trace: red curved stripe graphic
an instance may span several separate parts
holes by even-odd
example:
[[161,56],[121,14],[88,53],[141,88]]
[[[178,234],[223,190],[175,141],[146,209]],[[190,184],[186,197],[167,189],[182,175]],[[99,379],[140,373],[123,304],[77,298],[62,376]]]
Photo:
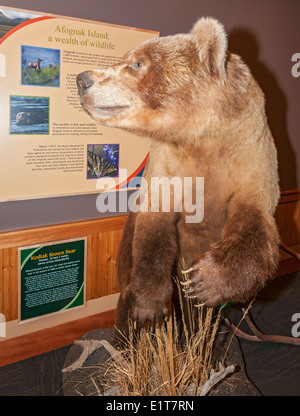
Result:
[[140,165],[126,180],[121,183],[120,183],[114,188],[111,189],[118,189],[122,187],[128,183],[129,183],[131,179],[132,179],[143,169],[146,164],[147,160],[149,156],[149,153],[148,153],[143,161]]

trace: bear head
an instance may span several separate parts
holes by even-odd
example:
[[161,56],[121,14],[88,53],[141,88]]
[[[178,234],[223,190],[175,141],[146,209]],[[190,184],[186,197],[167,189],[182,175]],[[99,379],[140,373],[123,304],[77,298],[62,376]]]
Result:
[[199,146],[199,137],[209,137],[232,128],[233,123],[238,123],[255,107],[264,105],[263,95],[252,77],[248,68],[237,55],[227,52],[227,37],[223,26],[213,18],[202,18],[196,22],[190,33],[151,39],[126,54],[121,62],[111,67],[101,70],[86,71],[77,76],[77,84],[82,106],[92,119],[105,126],[121,128],[140,135],[175,144]]

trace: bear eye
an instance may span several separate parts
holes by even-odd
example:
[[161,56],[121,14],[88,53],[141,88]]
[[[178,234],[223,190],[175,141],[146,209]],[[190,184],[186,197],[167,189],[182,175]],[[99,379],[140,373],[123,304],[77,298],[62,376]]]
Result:
[[130,67],[131,68],[136,70],[137,69],[141,69],[144,65],[144,63],[140,61],[136,61],[129,65]]

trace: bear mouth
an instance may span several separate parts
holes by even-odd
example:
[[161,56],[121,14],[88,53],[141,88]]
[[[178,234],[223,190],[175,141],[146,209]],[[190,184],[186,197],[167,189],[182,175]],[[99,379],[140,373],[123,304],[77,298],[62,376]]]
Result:
[[129,109],[129,105],[109,106],[96,106],[98,107],[87,105],[83,105],[84,110],[95,117],[110,117],[118,115]]

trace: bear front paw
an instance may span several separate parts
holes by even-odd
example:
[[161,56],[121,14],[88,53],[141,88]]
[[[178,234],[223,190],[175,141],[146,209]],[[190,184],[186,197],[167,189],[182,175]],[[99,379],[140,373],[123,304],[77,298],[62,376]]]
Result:
[[229,301],[235,301],[235,291],[233,286],[228,278],[228,272],[220,265],[214,262],[211,256],[208,254],[196,262],[188,269],[182,272],[187,278],[187,280],[181,282],[184,294],[186,298],[196,300],[199,305],[204,305],[209,307],[213,307],[221,305]]
[[143,301],[140,299],[133,304],[131,312],[131,318],[136,324],[138,328],[142,328],[146,322],[150,325],[154,325],[162,322],[165,317],[169,315],[170,311],[169,305],[159,299],[148,299]]

